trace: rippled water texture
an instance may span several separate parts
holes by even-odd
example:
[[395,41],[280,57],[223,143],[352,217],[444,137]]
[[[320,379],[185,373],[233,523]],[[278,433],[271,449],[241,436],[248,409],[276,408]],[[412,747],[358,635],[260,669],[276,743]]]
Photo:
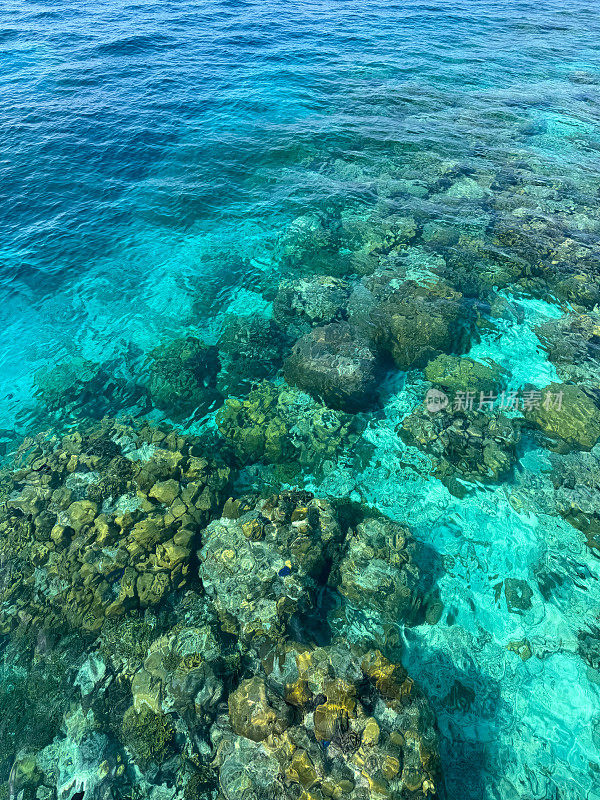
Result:
[[[493,360],[506,371],[506,388],[542,390],[559,381],[586,386],[593,396],[600,384],[600,326],[593,308],[600,295],[600,6],[590,0],[505,1],[473,0],[231,2],[22,2],[0,5],[0,236],[0,445],[6,455],[29,433],[76,424],[83,417],[125,412],[175,423],[215,438],[214,414],[227,394],[246,397],[254,374],[225,380],[196,417],[141,394],[152,349],[186,334],[217,344],[226,318],[268,319],[281,281],[327,274],[356,286],[379,268],[422,282],[441,279],[464,295],[476,321],[469,357]],[[402,629],[404,663],[422,686],[437,716],[447,792],[452,800],[575,800],[600,798],[600,560],[585,540],[591,517],[600,525],[599,483],[589,479],[591,513],[577,527],[559,514],[554,477],[571,458],[576,474],[586,458],[597,475],[597,451],[557,455],[532,433],[513,468],[499,480],[462,490],[436,473],[433,461],[399,431],[403,420],[422,401],[427,388],[421,366],[406,373],[391,365],[372,408],[359,416],[364,430],[347,452],[288,476],[250,458],[237,477],[239,491],[299,483],[319,495],[362,502],[407,525],[429,555],[422,569],[443,605],[440,618]],[[588,331],[562,359],[545,346],[541,328],[562,340],[560,322],[586,314]],[[249,370],[278,383],[280,362],[264,367],[259,354]]]

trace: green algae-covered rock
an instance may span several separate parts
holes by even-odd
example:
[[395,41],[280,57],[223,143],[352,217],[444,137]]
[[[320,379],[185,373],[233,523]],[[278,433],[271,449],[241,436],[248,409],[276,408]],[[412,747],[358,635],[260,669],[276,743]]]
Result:
[[216,421],[219,431],[226,439],[241,462],[254,462],[264,458],[268,461],[277,462],[292,456],[293,450],[289,436],[289,426],[279,407],[280,390],[273,384],[265,382],[249,393],[248,400],[228,398],[222,408],[217,412]]
[[441,281],[425,285],[412,280],[405,280],[392,270],[380,270],[355,287],[349,305],[349,319],[354,328],[375,345],[382,353],[391,358],[399,369],[405,370],[415,367],[421,367],[441,353],[460,352],[468,349],[472,324],[472,313],[463,300],[462,295]]
[[217,427],[236,463],[246,464],[263,460],[275,464],[290,464],[300,468],[319,471],[324,464],[334,459],[355,444],[364,428],[364,422],[359,418],[319,404],[307,395],[292,387],[264,382],[250,393],[246,400],[228,398],[216,416]]
[[436,387],[442,389],[449,394],[451,398],[458,392],[471,392],[478,402],[481,395],[498,394],[506,376],[501,367],[493,362],[481,363],[469,358],[443,354],[428,363],[425,368],[424,372],[426,379]]
[[524,413],[525,418],[549,439],[549,447],[559,452],[566,452],[570,449],[590,450],[600,437],[600,406],[592,394],[580,387],[570,384],[550,384],[531,408],[525,408]]
[[342,322],[315,328],[296,343],[284,366],[284,374],[287,382],[324,401],[327,406],[347,411],[356,411],[372,405],[377,393],[379,374],[378,360],[365,338],[357,336],[350,324]]
[[466,491],[456,479],[461,478],[467,481],[495,482],[510,471],[517,458],[517,446],[521,438],[520,421],[498,413],[488,414],[477,411],[453,411],[443,410],[431,413],[423,406],[419,406],[402,423],[397,432],[405,443],[414,446],[433,456],[435,460],[434,472],[451,491],[460,495]]
[[228,703],[230,720],[233,731],[238,735],[255,742],[262,741],[271,736],[280,735],[291,725],[293,714],[292,706],[286,704],[283,700],[272,693],[267,696],[267,688],[263,678],[256,676],[243,682],[229,695]]
[[435,284],[430,287],[424,287],[412,282],[408,282],[389,299],[382,302],[378,308],[376,315],[377,325],[376,340],[390,355],[398,368],[406,370],[412,367],[421,366],[438,353],[451,351],[460,346],[461,301],[462,297],[459,293],[441,284]]
[[187,336],[170,342],[151,351],[147,367],[149,375],[147,386],[154,404],[165,411],[174,419],[186,417],[195,412],[203,415],[220,398],[215,385],[220,366],[217,349],[204,343],[193,336]]
[[138,428],[108,419],[96,425],[80,428],[60,438],[40,436],[29,442],[22,466],[6,473],[5,478],[12,484],[5,509],[0,516],[0,548],[7,571],[0,595],[0,624],[5,632],[20,624],[66,624],[89,631],[98,630],[106,616],[119,616],[132,609],[157,605],[167,593],[186,585],[196,530],[219,506],[229,473],[227,468],[199,455],[198,440],[148,425]]

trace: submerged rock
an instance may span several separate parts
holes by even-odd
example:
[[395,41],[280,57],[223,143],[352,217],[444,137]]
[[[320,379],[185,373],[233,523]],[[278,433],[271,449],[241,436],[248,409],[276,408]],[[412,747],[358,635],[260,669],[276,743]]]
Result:
[[298,217],[289,224],[280,239],[278,246],[278,253],[282,266],[291,269],[300,270],[305,274],[313,274],[325,269],[332,274],[341,274],[344,270],[339,254],[335,235],[325,215],[314,213],[309,213]]
[[588,391],[581,387],[570,384],[550,384],[529,407],[525,407],[524,416],[533,426],[541,431],[549,440],[549,447],[559,452],[566,452],[570,449],[590,450],[600,438],[600,406],[597,399]]
[[375,274],[355,288],[349,306],[349,319],[353,326],[376,345],[379,350],[390,357],[399,369],[407,370],[413,367],[423,367],[427,362],[441,353],[462,352],[467,349],[470,341],[471,313],[463,301],[462,295],[441,281],[427,285],[399,278],[392,272],[383,271]]
[[52,743],[38,753],[36,757],[36,765],[44,775],[44,784],[53,788],[57,800],[70,800],[79,793],[95,800],[104,800],[119,794],[125,787],[125,763],[122,751],[114,738],[97,730],[92,712],[84,713],[81,708],[77,708],[66,717],[64,735],[56,737]]
[[558,374],[562,379],[584,385],[600,387],[600,314],[596,313],[585,314],[565,317],[547,322],[536,327],[535,331],[548,355],[549,360],[556,366]]
[[106,616],[120,615],[131,609],[156,605],[168,592],[186,585],[197,526],[205,523],[219,505],[229,472],[227,468],[201,456],[195,439],[147,425],[138,429],[124,423],[108,420],[88,428],[83,427],[60,438],[38,438],[29,442],[23,466],[4,475],[11,487],[0,523],[3,575],[0,621],[5,632],[18,625],[66,623],[77,628],[97,631]]
[[164,732],[166,745],[169,724],[164,715],[173,714],[192,722],[197,729],[206,728],[214,719],[217,707],[224,693],[224,664],[222,644],[215,635],[217,623],[213,612],[209,621],[197,626],[179,624],[169,632],[152,641],[145,654],[142,663],[132,677],[131,686],[133,705],[130,713],[133,729],[140,723],[140,716],[148,710],[162,719],[148,718],[155,725],[160,725]]
[[562,456],[552,455],[552,470],[550,474],[554,485],[556,508],[563,518],[585,535],[588,546],[600,551],[600,457],[597,453],[577,452]]
[[330,565],[341,539],[341,531],[333,510],[327,501],[315,499],[307,492],[286,492],[266,500],[245,500],[228,502],[222,519],[211,523],[202,534],[202,547],[198,554],[200,575],[205,591],[213,601],[224,630],[241,638],[245,644],[260,647],[264,641],[277,642],[285,635],[288,620],[294,613],[308,609],[319,579]]
[[216,387],[217,376],[220,366],[217,349],[204,343],[193,336],[187,336],[170,342],[151,351],[147,368],[149,374],[148,387],[153,403],[166,412],[174,419],[185,417],[195,413],[203,416],[220,397]]
[[273,305],[274,318],[294,340],[309,332],[314,327],[344,320],[346,316],[346,308],[352,287],[348,281],[330,276],[317,275],[303,278],[296,281],[285,281],[281,283]]
[[511,214],[502,216],[495,221],[495,257],[517,263],[520,269],[516,282],[524,291],[552,302],[558,300],[567,307],[572,306],[581,309],[593,309],[600,301],[600,286],[599,257],[597,249],[581,238],[572,236],[564,220],[559,220],[555,214],[543,214],[537,209],[518,208]]
[[495,482],[508,473],[517,459],[517,448],[521,435],[521,422],[499,413],[489,414],[478,411],[453,411],[442,410],[431,414],[424,406],[420,406],[403,421],[398,432],[404,442],[417,447],[435,458],[434,472],[453,493],[464,494],[465,488],[455,479],[460,478],[467,481]]
[[287,381],[321,399],[329,406],[348,411],[356,411],[371,406],[378,390],[379,367],[378,360],[367,341],[356,335],[349,323],[332,323],[322,327],[315,328],[296,343],[284,366],[284,374]]
[[244,394],[255,384],[259,383],[264,379],[275,375],[282,363],[287,344],[287,337],[283,330],[272,320],[261,316],[234,316],[226,320],[218,345],[221,368],[217,380],[217,387],[224,395],[231,394],[237,395]]
[[482,363],[469,358],[449,355],[441,355],[428,363],[424,370],[425,378],[435,386],[447,392],[452,400],[457,392],[471,392],[478,403],[482,394],[486,396],[497,395],[506,378],[506,374],[502,368],[494,362]]
[[339,235],[341,248],[345,252],[350,252],[349,262],[353,272],[366,276],[376,270],[382,258],[399,251],[406,247],[416,238],[418,231],[417,223],[413,217],[394,214],[387,216],[376,214],[359,215],[355,214],[342,215]]
[[340,564],[337,591],[351,603],[361,609],[371,609],[376,612],[387,622],[411,622],[420,604],[416,593],[419,576],[414,557],[416,547],[409,530],[384,517],[370,517],[361,522],[347,534],[344,554]]
[[142,769],[147,769],[151,763],[159,764],[175,752],[174,747],[174,728],[169,718],[163,714],[154,712],[145,704],[138,713],[132,705],[124,714],[122,726],[122,738],[124,743],[133,754],[136,761]]
[[247,400],[228,398],[216,416],[217,426],[236,462],[244,464],[263,460],[275,464],[288,463],[298,468],[320,471],[324,465],[349,449],[359,438],[365,425],[359,418],[318,404],[307,395],[293,388],[265,382],[249,393]]
[[131,379],[118,374],[119,370],[116,364],[99,364],[76,356],[71,361],[49,368],[40,369],[34,376],[35,395],[51,413],[71,414],[99,419],[108,414],[113,415],[121,410],[130,408],[139,404],[142,411],[148,410],[149,404],[147,394],[144,388]]

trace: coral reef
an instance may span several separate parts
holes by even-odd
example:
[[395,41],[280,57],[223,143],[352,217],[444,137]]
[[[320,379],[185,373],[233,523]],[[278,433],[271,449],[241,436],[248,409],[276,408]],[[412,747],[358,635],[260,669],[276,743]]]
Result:
[[146,391],[132,379],[119,374],[119,365],[110,363],[98,364],[80,357],[76,357],[71,360],[53,367],[40,369],[34,376],[36,396],[47,409],[53,413],[78,415],[98,419],[138,405],[142,412],[148,410],[149,403]]
[[567,316],[541,324],[535,330],[549,358],[556,366],[559,376],[566,381],[591,386],[600,387],[600,315],[596,311],[586,314]]
[[543,393],[534,391],[536,398],[526,406],[523,413],[527,421],[534,427],[542,432],[547,439],[548,446],[558,452],[566,452],[571,449],[590,450],[600,437],[600,415],[599,392],[593,393],[585,388],[570,384],[553,384],[547,386]]
[[328,462],[357,442],[364,428],[364,423],[360,418],[318,404],[307,395],[294,388],[265,382],[251,391],[246,401],[229,397],[216,416],[217,427],[237,463],[245,464],[264,460],[270,463],[288,463],[294,467],[318,471]]
[[11,487],[0,524],[3,581],[0,620],[4,632],[16,626],[64,621],[83,630],[97,630],[106,616],[120,615],[132,608],[154,606],[170,591],[186,585],[198,525],[202,525],[219,506],[229,469],[203,457],[197,442],[167,429],[145,426],[137,429],[125,423],[107,420],[87,428],[83,427],[62,437],[45,438],[42,434],[28,444],[23,465],[5,476]]
[[281,365],[286,347],[286,340],[284,332],[273,320],[260,316],[232,316],[225,321],[223,330],[218,342],[218,348],[221,367],[217,380],[217,388],[225,395],[232,394],[237,396],[245,393],[255,384],[266,378],[274,376]]
[[349,323],[341,322],[315,328],[296,343],[284,365],[284,374],[287,382],[308,392],[331,407],[347,411],[358,411],[372,404],[378,388],[379,367],[377,357],[370,347],[367,341],[356,335]]
[[425,699],[402,667],[384,658],[379,651],[362,652],[342,641],[328,647],[312,648],[289,642],[264,663],[261,674],[242,682],[230,696],[228,717],[220,718],[210,734],[217,750],[216,760],[219,768],[220,799],[229,800],[250,796],[265,798],[313,798],[346,797],[350,800],[429,798],[437,796],[439,763],[433,715]]
[[172,419],[184,418],[192,414],[204,415],[220,398],[216,385],[220,365],[217,349],[204,343],[193,336],[186,336],[155,348],[150,354],[147,365],[148,378],[147,385],[153,403],[159,408],[165,410]]
[[374,610],[385,622],[411,621],[415,615],[420,603],[417,593],[419,573],[414,560],[416,546],[409,530],[384,517],[368,517],[350,530],[346,538],[345,549],[339,568],[339,583],[336,582],[337,591],[353,605],[362,609]]
[[315,499],[307,492],[287,492],[266,500],[250,500],[227,501],[222,519],[211,523],[202,535],[202,548],[198,554],[200,575],[205,590],[214,603],[223,629],[237,636],[246,644],[260,649],[266,643],[280,641],[285,634],[287,622],[294,613],[308,608],[317,585],[317,581],[330,565],[342,536],[334,511],[326,501]]
[[349,319],[353,326],[374,343],[384,353],[388,355],[401,370],[424,366],[428,361],[441,353],[464,352],[469,346],[473,317],[461,294],[440,280],[425,286],[413,280],[404,280],[392,270],[382,270],[374,274],[355,287],[349,303]]
[[351,290],[351,284],[343,279],[322,275],[314,275],[296,281],[288,280],[281,283],[273,304],[273,315],[275,320],[287,331],[291,338],[296,339],[305,334],[310,332],[311,328],[341,321],[346,318],[346,308]]
[[562,456],[552,455],[552,470],[550,474],[555,488],[555,500],[557,511],[573,526],[585,534],[588,546],[600,551],[600,457],[597,453],[579,452]]
[[478,402],[482,394],[488,397],[492,394],[497,395],[505,380],[506,376],[502,368],[493,362],[487,363],[477,362],[467,357],[460,357],[449,355],[440,355],[426,365],[424,372],[425,378],[435,386],[442,389],[449,394],[451,401],[459,391],[463,393],[471,392]]
[[[107,420],[66,437],[28,441],[22,469],[8,473],[15,489],[10,496],[6,530],[23,533],[18,521],[27,521],[30,540],[22,541],[27,562],[39,543],[50,551],[45,558],[36,557],[36,585],[42,587],[52,573],[70,579],[51,597],[10,587],[5,601],[18,604],[18,616],[32,633],[61,617],[79,630],[89,628],[88,641],[81,637],[80,656],[57,676],[51,690],[64,692],[64,680],[72,687],[56,706],[65,712],[40,728],[38,750],[16,752],[18,743],[13,735],[0,767],[10,770],[12,785],[32,797],[55,796],[67,800],[80,791],[91,798],[128,797],[137,783],[152,798],[161,786],[170,800],[180,786],[186,798],[237,797],[325,798],[346,796],[350,799],[435,797],[440,777],[433,712],[402,666],[385,658],[381,652],[338,639],[324,647],[295,643],[293,635],[304,628],[295,618],[317,619],[320,595],[330,585],[348,605],[358,604],[396,622],[411,619],[420,605],[414,543],[407,528],[351,504],[339,509],[305,491],[288,491],[266,498],[250,496],[226,500],[220,518],[213,520],[228,472],[196,454],[197,441],[174,432]],[[77,597],[78,611],[64,599],[79,588],[73,573],[83,573],[82,590],[99,585],[85,565],[101,563],[121,541],[131,560],[122,576],[115,575],[111,597],[121,596],[128,566],[140,572],[125,615],[103,605],[103,598]],[[187,571],[162,573],[160,542],[149,535],[148,518],[156,522],[159,511],[169,532],[202,528],[197,560],[200,585]],[[126,484],[108,482],[101,504],[111,535],[98,550],[96,521],[89,500],[73,499],[107,475],[115,460],[123,460],[117,472]],[[169,591],[189,582],[187,591],[145,598],[139,593],[139,577],[167,573]],[[68,491],[78,513],[69,515],[70,534],[58,537],[56,520]],[[138,524],[144,533],[145,555],[139,561],[126,549]],[[114,488],[141,502],[113,515]],[[45,476],[32,495],[31,470]],[[55,531],[56,551],[48,545],[47,530]],[[188,568],[193,562],[188,539],[184,561]],[[26,634],[8,624],[13,640]],[[181,526],[177,500],[187,506]],[[80,691],[82,704],[72,703],[74,693]],[[97,634],[98,650],[87,647]]]
[[405,443],[415,446],[434,457],[434,472],[454,494],[464,495],[464,486],[457,482],[457,478],[467,481],[495,482],[510,471],[517,458],[517,448],[521,435],[519,419],[510,418],[500,413],[489,414],[478,411],[452,411],[442,410],[432,414],[424,406],[420,406],[401,423],[398,432]]

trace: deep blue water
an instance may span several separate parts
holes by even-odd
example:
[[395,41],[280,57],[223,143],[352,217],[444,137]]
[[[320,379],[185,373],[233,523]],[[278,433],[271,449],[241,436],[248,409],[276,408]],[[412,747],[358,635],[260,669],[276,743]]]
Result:
[[[529,176],[518,189],[530,213],[568,227],[586,253],[597,256],[600,225],[600,5],[590,0],[512,1],[465,0],[232,2],[20,2],[0,5],[0,429],[10,443],[41,425],[35,378],[39,370],[78,357],[111,363],[116,371],[140,368],[152,347],[182,332],[198,332],[215,342],[224,313],[269,313],[270,291],[291,268],[281,260],[279,243],[293,220],[316,212],[334,217],[378,211],[413,216],[423,226],[435,220],[477,237],[510,202],[502,181],[509,173]],[[391,433],[408,400],[400,388],[369,430],[378,454],[359,476],[341,470],[315,489],[336,496],[352,495],[412,524],[416,536],[440,553],[447,568],[440,584],[448,618],[406,633],[406,660],[430,697],[439,721],[448,794],[456,800],[575,800],[600,798],[599,689],[576,651],[576,630],[600,614],[599,563],[585,546],[582,535],[527,494],[517,512],[513,496],[536,479],[543,496],[543,450],[530,455],[519,486],[492,488],[460,501],[427,476],[415,480]],[[543,298],[525,298],[519,324],[477,344],[479,355],[492,355],[510,369],[516,386],[531,381],[542,389],[556,374],[532,335],[533,322],[558,317],[566,309]],[[563,589],[549,600],[537,592],[531,615],[516,617],[494,602],[495,575],[532,578],[542,563],[559,572]],[[456,165],[486,188],[483,194],[456,201],[431,186]],[[534,645],[534,657],[524,663],[505,646],[526,636]],[[415,264],[427,257],[427,244],[414,246]]]

